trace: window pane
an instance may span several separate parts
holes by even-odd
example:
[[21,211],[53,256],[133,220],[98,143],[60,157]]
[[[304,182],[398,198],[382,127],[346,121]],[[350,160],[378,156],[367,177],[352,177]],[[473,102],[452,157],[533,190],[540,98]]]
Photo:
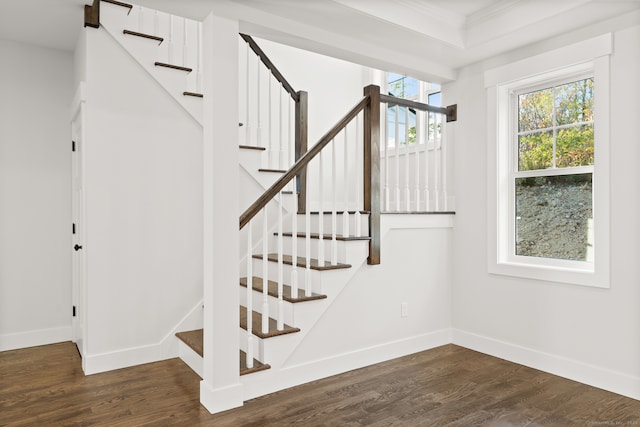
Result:
[[400,75],[393,73],[387,73],[388,93],[393,96],[403,98],[412,99],[417,97],[419,89],[418,80],[413,78]]
[[518,119],[518,126],[519,132],[524,132],[538,129],[549,128],[553,126],[552,116],[553,106],[553,88],[542,90],[519,95],[518,100],[518,106],[519,110]]
[[555,104],[557,125],[561,125],[582,122],[593,121],[593,98],[594,80],[591,78],[556,87],[556,99]]
[[435,92],[437,93],[432,93],[428,95],[428,104],[434,106],[440,107],[441,105],[441,92]]
[[556,159],[557,167],[569,167],[594,165],[594,139],[593,124],[560,129],[557,134],[556,149]]
[[592,173],[571,175],[528,178],[516,178],[516,235],[515,249],[516,255],[583,261],[592,261],[593,247],[593,233],[592,228],[593,216]]
[[521,171],[543,169],[549,168],[553,166],[553,131],[542,132],[519,136],[518,139],[518,170]]

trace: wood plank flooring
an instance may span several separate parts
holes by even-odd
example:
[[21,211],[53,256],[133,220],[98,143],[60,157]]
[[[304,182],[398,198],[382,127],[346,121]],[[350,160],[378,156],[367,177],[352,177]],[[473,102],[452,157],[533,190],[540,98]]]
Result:
[[198,403],[199,377],[180,361],[175,359],[89,376],[83,375],[78,354],[72,342],[0,353],[0,426],[58,426],[62,425],[105,426],[281,426],[285,425],[318,426],[600,426],[608,425],[640,426],[640,401],[624,397],[453,345],[448,345],[310,383],[249,401],[241,408],[210,416]]

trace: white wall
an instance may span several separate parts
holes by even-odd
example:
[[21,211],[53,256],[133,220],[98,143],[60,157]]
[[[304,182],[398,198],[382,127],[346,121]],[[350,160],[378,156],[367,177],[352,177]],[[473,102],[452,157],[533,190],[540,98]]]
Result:
[[71,339],[71,207],[70,124],[69,109],[72,97],[72,55],[67,52],[0,40],[0,54],[3,63],[0,72],[0,351],[67,340]]
[[87,262],[87,352],[85,372],[90,373],[160,359],[162,342],[179,322],[202,298],[203,286],[202,241],[202,128],[135,60],[104,31],[87,29],[87,92],[85,162],[86,214],[85,254]]
[[[637,215],[640,204],[640,194],[637,190],[637,163],[640,158],[640,148],[637,142],[640,87],[637,78],[640,72],[640,19],[636,14],[584,29],[573,34],[501,56],[461,70],[459,80],[443,88],[448,103],[458,103],[458,121],[455,125],[455,162],[456,226],[454,232],[453,316],[454,342],[501,357],[640,399],[640,317],[640,271],[638,238],[640,231]],[[611,58],[611,171],[611,289],[601,289],[492,275],[487,272],[487,184],[486,126],[492,112],[487,112],[483,75],[485,69],[607,32],[614,31],[614,53]]]

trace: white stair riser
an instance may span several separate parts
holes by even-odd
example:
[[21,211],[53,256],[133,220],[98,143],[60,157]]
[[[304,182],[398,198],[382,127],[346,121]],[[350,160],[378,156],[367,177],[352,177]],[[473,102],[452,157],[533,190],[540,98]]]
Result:
[[178,341],[178,354],[179,358],[185,362],[192,370],[202,378],[204,369],[203,368],[203,358],[192,349],[185,343],[181,339],[176,338]]
[[[166,17],[159,20],[158,34],[154,34],[153,27],[149,28],[146,24],[142,31],[138,28],[137,7],[128,16],[125,8],[103,2],[101,10],[101,25],[170,95],[192,115],[195,120],[201,123],[203,118],[202,99],[184,96],[183,92],[187,91],[194,92],[201,89],[196,88],[197,71],[195,70],[190,73],[154,66],[155,61],[168,63],[168,20],[165,13],[160,15]],[[161,45],[156,41],[135,36],[122,34],[124,29],[141,32],[146,32],[166,38]],[[174,34],[182,50],[182,18],[176,18],[174,26]],[[194,69],[197,61],[195,53],[196,49],[194,44],[193,50],[188,47],[187,52],[194,51],[192,55],[187,59],[186,66]],[[195,29],[190,29],[186,38],[196,44]],[[182,66],[183,62],[180,50],[172,64]],[[151,10],[148,10],[150,20],[152,17]],[[195,21],[191,21],[191,25],[195,25]]]
[[[300,333],[292,333],[263,339],[253,336],[253,357],[261,362],[270,364],[274,363],[281,364],[283,360],[287,357],[292,345],[296,345],[302,337]],[[240,349],[247,352],[247,347],[248,335],[246,329],[238,328]]]
[[[349,260],[353,257],[359,258],[363,250],[368,251],[369,240],[347,241],[336,240],[335,242],[331,239],[324,239],[322,244],[325,262],[331,261],[331,256],[334,250],[337,252],[337,262],[349,264]],[[320,246],[319,239],[310,239],[310,257],[317,259],[320,252]],[[306,238],[297,237],[297,255],[300,257],[306,257]],[[283,236],[283,250],[285,254],[292,254],[293,238],[288,236]],[[278,248],[277,236],[273,236],[276,241],[271,247]]]
[[[323,219],[323,234],[331,233],[332,229],[333,219],[331,213],[326,213],[322,215]],[[368,236],[368,214],[360,214],[360,236]],[[310,229],[314,232],[319,232],[320,214],[310,214]],[[351,212],[348,216],[348,221],[349,235],[356,235],[356,215]],[[298,232],[305,232],[306,228],[306,219],[304,214],[298,214],[298,220],[297,224]],[[342,214],[336,214],[336,225],[337,233],[342,234],[344,229],[343,224],[344,219]]]
[[[291,325],[296,325],[293,304],[283,300],[284,323]],[[278,313],[278,299],[274,297],[268,296],[267,300],[269,309],[268,313],[271,318],[277,319]],[[262,313],[263,297],[261,292],[253,291],[252,292],[253,311]],[[247,290],[244,286],[239,286],[239,291],[240,303],[242,307],[241,310],[245,310],[247,299]]]

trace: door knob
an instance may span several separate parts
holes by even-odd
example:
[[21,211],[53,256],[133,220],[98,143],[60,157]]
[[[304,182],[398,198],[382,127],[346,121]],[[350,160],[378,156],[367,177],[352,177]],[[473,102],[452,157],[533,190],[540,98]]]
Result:
[[77,244],[73,247],[75,251],[77,251],[83,248],[82,247],[82,246]]

